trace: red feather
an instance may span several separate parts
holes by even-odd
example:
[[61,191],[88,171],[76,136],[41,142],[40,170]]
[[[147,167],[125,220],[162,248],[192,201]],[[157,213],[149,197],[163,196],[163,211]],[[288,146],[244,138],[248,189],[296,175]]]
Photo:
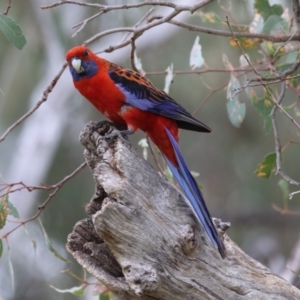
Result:
[[225,247],[214,226],[202,195],[183,158],[178,145],[178,128],[186,129],[195,131],[206,132],[211,131],[208,127],[194,118],[182,107],[163,91],[156,88],[147,79],[136,72],[120,67],[97,56],[90,50],[83,46],[72,48],[66,55],[75,86],[82,95],[86,98],[104,115],[115,124],[125,126],[130,130],[135,131],[139,129],[145,132],[161,151],[165,157],[170,168],[181,187],[185,193],[195,214],[205,230],[213,244],[217,246],[222,257],[225,258]]

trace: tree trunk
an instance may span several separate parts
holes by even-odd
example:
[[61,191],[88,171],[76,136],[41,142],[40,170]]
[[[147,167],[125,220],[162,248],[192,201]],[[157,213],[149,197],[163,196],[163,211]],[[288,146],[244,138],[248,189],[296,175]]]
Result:
[[232,242],[224,232],[229,225],[214,219],[217,228],[223,237],[228,256],[224,260],[210,242],[203,230],[198,224],[182,193],[156,172],[141,156],[130,143],[119,136],[118,131],[105,122],[95,131],[95,123],[89,122],[79,136],[82,143],[85,147],[84,156],[90,167],[96,183],[95,195],[85,209],[90,218],[78,222],[68,238],[67,248],[79,263],[114,293],[118,299],[126,300],[145,299],[179,300],[194,299],[252,299],[300,299],[300,291],[259,263],[248,256]]

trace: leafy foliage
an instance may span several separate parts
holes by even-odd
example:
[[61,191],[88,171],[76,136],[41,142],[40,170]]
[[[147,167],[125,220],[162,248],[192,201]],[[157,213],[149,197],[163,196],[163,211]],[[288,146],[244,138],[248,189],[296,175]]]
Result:
[[281,5],[277,4],[275,4],[271,6],[270,5],[268,0],[255,0],[254,8],[256,9],[259,14],[261,14],[265,21],[271,16],[274,15],[280,16],[283,12],[283,9]]
[[246,109],[245,103],[241,103],[238,96],[236,92],[240,87],[240,84],[238,79],[232,73],[231,76],[227,89],[227,97],[228,101],[226,105],[229,118],[231,123],[236,127],[240,127],[240,126],[243,121],[245,117]]
[[0,197],[0,229],[1,229],[5,226],[7,217],[8,213],[9,215],[8,200],[8,195],[7,195]]
[[252,98],[252,103],[253,105],[264,119],[264,129],[267,134],[270,131],[271,127],[271,121],[270,114],[272,109],[274,105],[271,99],[269,94],[265,94],[265,97],[260,99],[256,96],[258,95],[253,91]]
[[199,36],[196,37],[196,38],[190,54],[190,66],[192,69],[192,70],[196,68],[200,68],[204,63],[204,59],[202,55],[202,48],[199,42],[200,40]]
[[15,23],[15,22],[11,17],[4,15],[0,14],[0,29],[7,39],[16,47],[21,50],[24,46],[26,44],[26,40],[19,25]]
[[59,289],[53,286],[50,286],[59,293],[70,293],[77,296],[81,296],[85,294],[86,285],[83,284],[83,285],[75,287],[73,287],[69,289]]
[[44,227],[43,226],[42,222],[41,222],[39,218],[39,222],[43,232],[46,244],[48,248],[56,257],[65,262],[69,262],[68,260],[58,253],[56,249],[53,247],[52,242],[49,237]]
[[258,165],[256,170],[255,173],[257,177],[265,178],[269,178],[274,171],[275,171],[276,163],[276,153],[271,153],[266,156],[265,157],[263,161]]

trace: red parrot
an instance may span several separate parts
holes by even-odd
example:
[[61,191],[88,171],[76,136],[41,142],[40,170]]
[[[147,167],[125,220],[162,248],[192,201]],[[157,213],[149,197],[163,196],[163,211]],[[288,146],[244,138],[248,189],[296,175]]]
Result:
[[127,129],[126,132],[134,132],[138,129],[143,130],[159,149],[163,155],[171,171],[189,200],[189,204],[208,235],[213,245],[217,247],[222,257],[226,257],[225,247],[214,225],[201,193],[183,158],[178,145],[178,128],[201,132],[211,132],[210,128],[194,118],[181,106],[167,94],[153,86],[147,79],[137,72],[123,68],[99,57],[86,47],[78,45],[67,52],[66,57],[75,87],[89,101],[104,115],[111,121],[117,125]]

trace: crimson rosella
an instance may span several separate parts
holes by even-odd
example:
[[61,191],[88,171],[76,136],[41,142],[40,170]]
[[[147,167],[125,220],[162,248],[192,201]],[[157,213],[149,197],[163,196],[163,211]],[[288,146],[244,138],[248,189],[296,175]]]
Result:
[[91,50],[83,46],[77,46],[67,52],[66,57],[75,86],[82,95],[88,100],[104,115],[112,122],[127,129],[127,131],[134,132],[138,129],[143,130],[159,149],[164,157],[169,167],[185,194],[194,213],[208,235],[213,245],[217,246],[220,253],[223,258],[225,257],[225,247],[212,221],[201,192],[198,187],[185,162],[178,146],[178,128],[201,132],[211,132],[210,128],[194,118],[181,106],[177,103],[167,94],[163,91],[153,86],[147,79],[137,72],[124,68],[103,59],[94,54]]

